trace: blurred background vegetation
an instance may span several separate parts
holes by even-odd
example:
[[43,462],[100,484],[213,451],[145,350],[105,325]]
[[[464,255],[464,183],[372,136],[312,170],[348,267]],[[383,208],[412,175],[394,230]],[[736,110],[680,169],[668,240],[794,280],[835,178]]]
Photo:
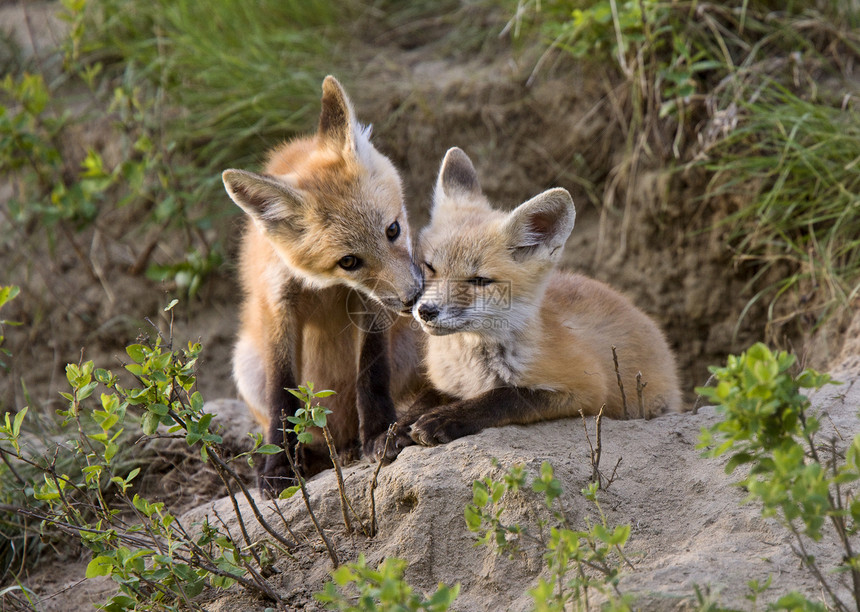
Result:
[[[431,48],[426,60],[473,66],[476,57],[491,65],[502,54],[517,66],[506,77],[519,87],[511,96],[527,97],[534,82],[553,77],[563,97],[587,86],[598,89],[605,127],[597,136],[609,153],[598,159],[552,159],[548,180],[574,185],[600,215],[600,236],[612,231],[617,257],[635,240],[675,244],[687,251],[698,242],[718,242],[727,273],[745,281],[736,334],[744,317],[754,316],[759,338],[809,334],[857,298],[860,276],[860,146],[855,63],[860,49],[858,0],[759,1],[551,0],[421,2],[298,0],[252,2],[165,0],[132,4],[119,0],[65,0],[12,4],[4,10],[19,16],[0,40],[0,172],[4,177],[0,254],[6,275],[30,297],[40,296],[42,304],[24,315],[34,325],[64,303],[75,326],[108,335],[118,308],[136,278],[193,298],[210,277],[229,271],[236,212],[222,192],[219,175],[226,166],[256,168],[266,149],[293,134],[312,129],[318,112],[319,85],[325,73],[337,74],[372,117],[382,121],[382,146],[410,177],[432,175],[439,160],[428,156],[418,169],[409,150],[422,147],[402,123],[420,124],[422,115],[390,80],[387,64],[414,62],[415,53]],[[434,146],[460,145],[455,128],[429,125]],[[658,173],[657,203],[642,203],[643,185]],[[118,282],[111,273],[120,266],[131,283]],[[601,276],[601,264],[592,262],[584,271]],[[55,279],[83,273],[66,287]],[[67,302],[75,294],[83,305]]]
[[[511,163],[522,164],[540,185],[499,187],[508,172],[477,155],[491,193],[527,197],[526,189],[550,187],[553,180],[576,191],[578,210],[592,208],[616,256],[582,263],[582,269],[629,289],[617,272],[653,248],[664,266],[646,270],[640,283],[671,294],[644,304],[666,327],[690,379],[704,371],[701,362],[729,349],[732,339],[713,340],[711,350],[689,348],[711,332],[712,312],[668,308],[693,287],[739,306],[729,336],[746,320],[746,340],[801,341],[856,303],[860,289],[860,133],[857,62],[860,53],[860,2],[856,0],[731,0],[724,2],[633,0],[454,0],[406,2],[391,0],[128,1],[124,0],[62,0],[58,2],[0,2],[5,21],[0,38],[0,259],[4,285],[20,285],[21,293],[2,316],[25,325],[0,331],[10,352],[0,402],[2,413],[41,402],[83,345],[103,344],[106,352],[126,344],[166,292],[187,297],[188,308],[199,313],[236,300],[230,265],[238,212],[223,194],[219,174],[225,167],[257,168],[265,151],[284,138],[313,129],[319,110],[320,83],[326,74],[337,74],[360,106],[360,116],[376,120],[381,147],[427,193],[444,149],[462,143],[462,125],[429,122],[422,141],[413,130],[425,117],[461,114],[463,104],[477,104],[466,125],[486,123],[497,148],[516,131],[509,123],[529,120],[528,109],[479,91],[460,101],[455,94],[471,81],[511,81],[500,91],[524,99],[538,82],[550,82],[561,100],[591,89],[600,103],[582,119],[602,126],[590,139],[604,143],[605,155],[545,158],[527,148],[535,134],[509,143]],[[440,81],[441,107],[430,111],[391,78],[416,67],[423,51],[422,69]],[[0,547],[0,571],[7,572],[20,549],[20,520],[8,515],[0,528],[10,535]],[[696,248],[716,245],[715,268],[699,268]],[[1,503],[10,504],[15,490],[0,463]],[[645,203],[641,196],[654,175],[659,175],[656,202]],[[684,279],[671,276],[687,252],[693,253]],[[216,360],[227,364],[231,332],[226,331]],[[554,125],[543,125],[547,137],[565,140]],[[710,275],[713,269],[741,283],[730,284]],[[42,438],[52,434],[47,418]]]

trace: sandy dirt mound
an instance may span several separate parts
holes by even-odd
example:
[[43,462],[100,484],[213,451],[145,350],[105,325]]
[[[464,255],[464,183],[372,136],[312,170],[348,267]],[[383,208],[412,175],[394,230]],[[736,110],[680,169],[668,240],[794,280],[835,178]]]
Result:
[[[620,589],[635,596],[638,610],[694,610],[696,588],[726,606],[747,609],[748,580],[772,578],[772,586],[760,599],[769,603],[793,588],[818,598],[821,589],[792,552],[788,534],[773,521],[762,519],[757,504],[743,505],[744,494],[724,472],[725,460],[704,459],[696,446],[701,429],[717,422],[715,409],[706,406],[696,413],[670,415],[647,421],[604,421],[602,469],[608,473],[620,458],[616,480],[598,497],[610,525],[631,524],[631,534],[626,551],[634,566],[623,570]],[[394,463],[381,469],[375,496],[379,531],[375,538],[344,532],[334,475],[330,469],[308,482],[313,507],[342,562],[354,561],[363,552],[371,565],[393,556],[408,560],[407,581],[429,593],[441,582],[463,585],[455,610],[530,610],[531,601],[526,591],[534,586],[544,567],[536,548],[528,547],[511,559],[474,544],[475,536],[466,529],[463,507],[471,501],[473,480],[490,476],[499,477],[505,469],[522,462],[535,475],[544,460],[552,464],[565,492],[561,500],[577,527],[596,519],[594,508],[579,494],[592,473],[582,420],[572,419],[527,426],[498,427],[436,448],[408,447]],[[290,558],[281,557],[271,582],[290,609],[321,609],[312,597],[328,582],[331,563],[299,496],[280,502],[283,520],[268,502],[260,502],[266,519],[287,537],[284,519],[295,536]],[[843,385],[827,387],[811,399],[823,425],[819,440],[837,439],[842,446],[860,431],[857,413],[860,402],[860,354],[850,342],[829,369]],[[81,581],[88,558],[37,571],[28,584],[43,598],[40,610],[83,609],[106,600],[114,587],[109,580]],[[224,428],[225,442],[237,451],[242,447],[250,423],[240,401],[220,400],[208,404]],[[362,461],[344,470],[348,493],[365,522],[369,522],[369,486],[376,466]],[[540,499],[528,492],[507,497],[504,522],[532,525],[545,516]],[[204,604],[208,611],[263,610],[273,604],[235,588]],[[239,537],[229,497],[208,502],[188,512],[181,520],[187,525],[218,514]],[[827,538],[809,548],[826,569],[837,563],[838,543]],[[244,501],[240,503],[253,540],[266,537]],[[594,420],[586,421],[593,440]]]
[[[747,581],[772,576],[772,588],[761,597],[768,602],[795,588],[815,598],[819,586],[792,553],[788,534],[773,521],[762,519],[756,504],[743,505],[744,493],[732,484],[736,478],[724,474],[725,461],[702,458],[696,447],[700,430],[718,420],[713,408],[705,407],[696,414],[671,415],[648,421],[603,421],[603,470],[608,470],[621,458],[615,482],[599,497],[610,525],[631,524],[632,530],[627,551],[635,567],[624,569],[620,590],[635,594],[638,608],[657,610],[685,609],[693,604],[696,585],[725,605],[746,608]],[[372,565],[391,555],[408,560],[407,581],[428,593],[440,582],[463,585],[455,610],[530,610],[531,599],[526,593],[541,574],[541,560],[535,549],[529,547],[511,560],[484,547],[476,547],[463,519],[463,507],[471,501],[473,479],[500,475],[504,469],[521,462],[534,475],[544,460],[552,463],[565,491],[563,502],[570,516],[582,526],[586,516],[595,521],[595,510],[579,493],[592,473],[582,421],[573,419],[525,427],[515,426],[487,430],[438,448],[407,447],[396,462],[381,469],[376,497],[379,533],[373,540],[343,532],[334,476],[330,470],[309,482],[312,503],[343,561],[353,560],[363,551]],[[273,583],[291,606],[316,608],[310,595],[322,588],[331,566],[298,495],[281,504],[286,519],[301,543],[293,552],[296,560],[282,560]],[[824,414],[821,437],[848,440],[860,430],[856,413],[860,402],[860,387],[853,382],[823,390],[814,399],[815,409]],[[531,525],[541,516],[539,499],[527,492],[509,497],[503,521]],[[350,496],[364,507],[374,466],[363,463],[347,468],[345,475]],[[265,609],[266,603],[253,604],[238,594],[212,603],[212,610]],[[811,551],[826,567],[834,565],[838,548],[834,540],[817,543]],[[222,517],[230,514],[229,500],[223,499],[191,511],[186,522],[217,511]],[[846,374],[858,365],[856,354],[833,366],[834,373]],[[281,519],[269,508],[266,513],[273,525],[281,525]]]

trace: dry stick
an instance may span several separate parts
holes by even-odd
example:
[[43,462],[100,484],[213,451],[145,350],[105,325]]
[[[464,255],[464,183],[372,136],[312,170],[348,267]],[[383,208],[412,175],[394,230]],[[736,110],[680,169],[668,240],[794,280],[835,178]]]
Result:
[[6,453],[0,453],[0,457],[12,474],[20,484],[25,485],[27,484],[25,480],[20,476],[6,456]]
[[387,433],[382,455],[374,472],[369,491],[371,511],[371,515],[370,538],[376,535],[378,527],[376,517],[374,492],[378,484],[378,475],[383,464],[383,460],[387,454],[388,448],[396,427],[396,422],[389,426]]
[[[235,515],[239,524],[242,535],[247,546],[258,565],[262,568],[262,563],[254,545],[251,540],[246,528],[238,503],[227,478],[224,475],[221,470],[216,470],[219,477],[225,485],[233,507]],[[220,517],[216,513],[216,517],[221,521]]]
[[[238,484],[256,519],[263,529],[285,546],[289,548],[289,542],[269,524],[263,516],[250,492],[244,484],[241,478],[220,456],[217,450],[213,447],[208,450],[208,455],[216,466],[224,471]],[[172,408],[168,413],[180,426],[187,431],[187,425]],[[286,453],[288,457],[290,453]]]
[[628,420],[629,416],[627,410],[626,394],[625,393],[622,380],[620,373],[618,360],[616,350],[616,345],[611,347],[613,357],[614,367],[617,379],[617,383],[621,392],[623,411],[623,418]]
[[607,481],[606,486],[603,490],[608,490],[609,487],[614,481],[616,479],[617,469],[622,461],[623,457],[619,457],[613,469],[612,473],[610,477]]
[[293,539],[297,547],[301,545],[297,537],[290,527],[283,513],[278,504],[278,499],[274,498],[271,501],[276,512],[281,519],[284,527]]
[[[185,539],[184,543],[190,552],[192,564],[196,563],[199,567],[203,568],[204,561],[210,565],[215,565],[215,562],[207,551],[201,548],[191,537],[185,528],[182,524],[181,520],[177,518],[173,523],[178,531]],[[255,583],[259,583],[259,592],[264,595],[269,596],[284,607],[277,594],[273,592],[271,586],[260,576],[250,568],[248,568],[250,573],[255,577]],[[231,543],[235,544],[235,540],[227,526],[213,506],[213,512],[218,521],[222,524]],[[218,574],[226,577],[231,576],[228,571],[221,574]],[[247,588],[253,589],[253,586]]]
[[[279,604],[282,609],[286,610],[285,606],[277,594],[268,583],[263,575],[257,572],[251,565],[244,556],[240,552],[238,559],[241,564],[251,576],[254,583],[258,585],[260,592],[270,597]],[[213,512],[216,518],[221,524],[229,541],[234,547],[239,548],[236,544],[227,524],[213,507]],[[200,548],[193,542],[189,542],[192,546],[191,551],[193,556]],[[207,555],[205,559],[212,562],[211,558]],[[257,564],[262,568],[258,559]]]
[[309,497],[305,485],[304,480],[298,472],[294,461],[288,449],[284,449],[285,454],[292,470],[298,481],[302,495],[306,508],[318,534],[319,534],[325,545],[335,569],[340,565],[336,554],[331,544],[319,524],[311,507]]
[[592,455],[593,478],[596,478],[598,485],[601,490],[603,487],[601,475],[599,469],[599,465],[602,451],[601,436],[601,420],[605,406],[603,403],[596,417],[596,446]]
[[579,411],[582,419],[585,436],[590,448],[590,460],[592,467],[591,481],[597,483],[602,490],[602,483],[599,469],[599,465],[601,454],[601,450],[600,421],[605,407],[605,403],[601,408],[596,418],[597,435],[596,436],[596,448],[592,444],[587,428],[587,424],[584,413],[581,408]]
[[[703,396],[702,395],[698,395],[694,404],[693,408],[691,412],[693,415],[697,414],[700,407],[699,404]],[[704,386],[706,387],[710,385],[715,379],[715,375],[713,373],[707,380]]]
[[353,506],[348,497],[344,499],[346,499],[346,503],[349,509],[352,513],[354,517],[358,520],[361,530],[364,535],[369,537],[369,532],[367,527],[364,523],[360,516],[356,511]]
[[643,392],[648,382],[642,383],[642,374],[640,370],[636,376],[636,386],[639,409],[639,414],[640,418],[645,418],[645,414],[644,397]]
[[331,460],[335,470],[340,499],[340,502],[344,524],[348,533],[352,533],[352,527],[349,518],[347,507],[347,500],[343,477],[335,446],[330,433],[328,426],[324,425],[322,428],[323,435],[329,451]]

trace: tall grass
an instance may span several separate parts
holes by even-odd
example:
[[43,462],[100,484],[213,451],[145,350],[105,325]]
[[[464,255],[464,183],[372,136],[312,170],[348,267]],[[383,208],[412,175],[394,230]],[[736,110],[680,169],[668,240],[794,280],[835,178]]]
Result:
[[[560,49],[580,59],[614,67],[607,80],[620,125],[626,132],[626,150],[618,167],[609,173],[624,180],[606,181],[602,207],[610,212],[620,198],[623,203],[624,227],[632,229],[630,219],[637,203],[638,174],[643,171],[702,168],[711,174],[705,198],[712,202],[727,196],[746,204],[732,210],[718,226],[731,228],[729,246],[739,260],[756,263],[757,273],[752,280],[753,295],[744,312],[762,299],[769,299],[770,322],[777,322],[776,302],[788,294],[810,306],[796,309],[784,318],[815,313],[815,323],[860,293],[860,138],[856,96],[846,84],[860,53],[860,6],[857,2],[738,0],[721,3],[645,0],[518,0],[510,25],[515,32],[538,25],[550,48],[538,64],[539,70],[553,49]],[[776,283],[768,273],[779,261],[788,273]],[[681,212],[696,214],[696,208],[680,202]],[[818,85],[825,80],[830,91]]]
[[201,167],[214,171],[230,165],[251,165],[259,160],[259,153],[287,135],[310,128],[318,112],[320,85],[325,74],[343,69],[347,62],[339,61],[344,27],[356,15],[352,3],[329,0],[261,0],[257,2],[172,0],[132,3],[121,0],[92,0],[87,10],[84,51],[92,61],[100,58],[110,67],[137,76],[155,89],[172,113],[167,124],[179,147],[187,151]]
[[746,203],[723,219],[730,245],[741,259],[759,264],[758,277],[764,278],[776,263],[787,263],[791,273],[775,283],[759,288],[753,300],[771,295],[769,311],[773,317],[775,299],[790,290],[802,288],[808,295],[803,298],[816,306],[818,322],[836,306],[851,301],[860,294],[860,113],[853,104],[843,109],[804,100],[782,87],[771,85],[756,101],[745,104],[741,110],[744,117],[740,124],[712,149],[707,167],[713,174],[707,196],[713,198],[729,194]]

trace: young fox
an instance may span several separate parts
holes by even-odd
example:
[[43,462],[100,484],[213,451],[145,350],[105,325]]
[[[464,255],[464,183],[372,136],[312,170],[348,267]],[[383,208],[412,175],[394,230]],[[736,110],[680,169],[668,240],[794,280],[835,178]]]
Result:
[[434,387],[451,399],[447,404],[428,406],[426,402],[416,403],[398,423],[400,444],[410,443],[406,436],[423,445],[439,444],[495,426],[528,423],[583,414],[594,415],[605,405],[604,414],[615,419],[639,414],[635,398],[625,409],[614,369],[612,347],[616,347],[620,373],[627,397],[636,397],[636,373],[643,372],[645,417],[680,409],[680,398],[674,357],[657,325],[625,298],[598,281],[553,269],[574,226],[575,210],[568,191],[553,188],[524,203],[509,214],[492,209],[480,189],[475,169],[463,150],[451,148],[444,157],[436,187],[430,225],[422,231],[419,243],[425,259],[426,289],[412,313],[429,335],[425,364]]
[[[409,392],[420,369],[420,334],[410,332],[410,310],[424,283],[421,272],[414,262],[400,179],[392,163],[369,143],[369,130],[358,123],[348,97],[336,79],[328,75],[323,83],[322,107],[317,134],[286,143],[270,152],[262,175],[230,168],[221,175],[229,196],[250,218],[242,239],[239,268],[244,293],[233,363],[238,392],[266,431],[267,442],[284,445],[282,415],[292,416],[299,407],[298,400],[286,390],[306,381],[339,391],[324,404],[332,411],[327,421],[335,443],[340,450],[351,450],[360,442],[364,454],[378,455],[384,445],[386,430],[396,419],[393,397]],[[299,447],[298,470],[308,477],[331,464],[319,429],[312,443]],[[292,475],[284,453],[268,456],[259,478],[262,487],[277,491],[285,487]],[[406,316],[385,317],[382,307]],[[295,435],[287,438],[289,450],[295,452]],[[394,327],[384,329],[393,317]]]

